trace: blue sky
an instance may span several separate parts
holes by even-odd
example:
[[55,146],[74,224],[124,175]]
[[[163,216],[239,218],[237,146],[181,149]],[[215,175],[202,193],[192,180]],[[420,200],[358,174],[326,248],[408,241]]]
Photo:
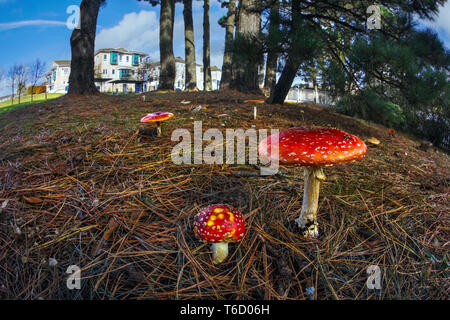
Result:
[[[81,0],[40,1],[32,0],[0,0],[0,41],[2,50],[0,50],[0,67],[5,73],[11,65],[17,62],[29,63],[38,58],[46,62],[49,67],[53,60],[70,59],[70,40],[71,32],[65,24],[70,15],[65,12],[70,5],[79,5]],[[138,50],[150,54],[152,61],[159,61],[159,7],[153,7],[147,3],[134,0],[108,0],[106,6],[101,9],[98,22],[96,47],[124,47],[131,50]],[[221,67],[225,31],[217,23],[220,17],[226,15],[226,10],[221,8],[217,0],[211,0],[211,56],[212,64]],[[450,48],[450,2],[441,11],[435,22],[423,22],[423,24],[436,30],[448,48]],[[176,4],[174,51],[176,56],[184,57],[184,27],[182,13],[183,8],[182,4]],[[197,52],[197,61],[201,64],[202,56],[202,45],[203,1],[194,1],[194,18]],[[4,79],[0,84],[0,97],[9,93]]]

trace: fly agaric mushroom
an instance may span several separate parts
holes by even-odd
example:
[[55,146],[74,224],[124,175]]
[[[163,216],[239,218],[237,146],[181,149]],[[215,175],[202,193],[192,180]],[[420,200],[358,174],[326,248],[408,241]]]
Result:
[[218,264],[224,261],[228,255],[228,243],[241,241],[245,234],[245,223],[244,218],[240,211],[236,209],[231,209],[229,206],[221,204],[215,204],[202,209],[196,216],[194,224],[194,235],[200,240],[207,243],[212,243],[213,263]]
[[[301,166],[305,167],[305,180],[303,204],[301,215],[296,221],[306,237],[317,237],[319,233],[318,231],[317,214],[320,186],[320,182],[325,180],[325,176],[322,169],[323,166],[331,166],[343,163],[353,162],[364,157],[367,151],[365,143],[357,137],[336,129],[319,127],[300,127],[290,129],[268,137],[260,143],[259,148],[260,157],[271,160],[278,160],[280,164],[288,165]],[[274,141],[274,150],[271,150],[272,141]],[[277,144],[279,150],[275,150]],[[275,157],[279,159],[271,159]]]
[[254,106],[254,120],[258,119],[257,118],[257,106],[256,104],[261,104],[265,103],[265,100],[247,100],[245,101],[244,102],[244,103],[255,104]]
[[377,139],[373,137],[367,140],[367,141],[372,144],[375,145],[379,145],[380,143],[381,142]]
[[161,122],[169,119],[173,117],[175,115],[174,114],[167,112],[157,112],[155,113],[149,114],[145,117],[141,119],[141,123],[147,124],[150,123],[156,122],[157,126],[157,136],[160,137],[162,136]]

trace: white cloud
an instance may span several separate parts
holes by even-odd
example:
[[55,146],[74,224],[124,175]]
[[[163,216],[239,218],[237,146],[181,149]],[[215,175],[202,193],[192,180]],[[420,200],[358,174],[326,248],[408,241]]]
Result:
[[447,2],[444,6],[440,8],[439,14],[437,16],[434,20],[435,21],[425,20],[420,20],[421,23],[426,26],[434,29],[441,32],[445,33],[446,37],[450,39],[450,2]]
[[4,23],[0,23],[0,31],[15,29],[23,27],[33,26],[50,27],[55,26],[59,27],[62,26],[66,26],[66,22],[50,20],[26,20],[24,21],[19,21]]
[[159,22],[155,11],[147,11],[143,10],[138,13],[134,12],[126,14],[120,22],[115,26],[103,29],[99,32],[96,38],[96,48],[111,48],[123,47],[132,50],[142,51],[148,53],[154,51],[159,48]]

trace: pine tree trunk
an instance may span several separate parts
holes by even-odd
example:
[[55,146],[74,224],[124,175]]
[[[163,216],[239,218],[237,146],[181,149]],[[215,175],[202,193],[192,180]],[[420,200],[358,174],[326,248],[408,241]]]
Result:
[[69,81],[69,87],[68,94],[93,94],[98,93],[94,80],[94,68],[95,40],[98,14],[102,0],[83,0],[80,7],[80,29],[74,29],[70,40],[71,44],[72,57],[71,64],[71,71]]
[[291,87],[301,63],[301,59],[297,57],[289,55],[289,56],[280,78],[277,83],[268,101],[269,103],[276,104],[283,104],[291,88]]
[[233,46],[234,34],[236,18],[236,0],[229,0],[228,8],[227,23],[225,41],[225,45],[223,61],[222,74],[220,86],[221,89],[225,89],[229,88],[231,80],[232,74],[232,68]]
[[161,65],[160,78],[158,90],[173,90],[176,76],[176,68],[175,59],[173,51],[174,16],[175,10],[175,0],[161,0],[160,25],[160,56]]
[[259,1],[253,0],[240,0],[239,21],[236,36],[233,59],[231,88],[243,92],[260,92],[258,77],[258,67],[262,50],[261,43],[259,38],[261,29],[261,13],[257,11]]
[[[297,51],[294,46],[288,53],[288,57],[280,78],[277,83],[268,101],[269,103],[278,104],[283,104],[291,88],[293,82],[296,76],[298,70],[301,64],[303,57],[299,56]],[[291,32],[294,36],[298,32],[298,28],[300,24],[299,17],[298,15],[293,15],[292,19]],[[300,4],[301,0],[292,0],[292,12],[300,12]]]
[[192,0],[184,0],[184,8],[183,15],[184,13],[185,33],[185,49],[186,71],[185,69],[186,77],[186,81],[185,90],[193,90],[197,89],[196,61],[195,43],[194,26],[193,21],[192,4]]
[[277,0],[274,6],[271,10],[270,17],[269,36],[268,45],[268,53],[267,57],[265,78],[264,85],[265,92],[270,95],[274,89],[276,84],[276,74],[278,58],[278,44],[279,40],[277,39],[278,35],[278,31],[280,26],[279,15],[279,0]]
[[212,91],[212,78],[211,74],[210,55],[210,0],[204,0],[204,20],[203,25],[204,29],[203,50],[203,56],[204,78],[204,91]]

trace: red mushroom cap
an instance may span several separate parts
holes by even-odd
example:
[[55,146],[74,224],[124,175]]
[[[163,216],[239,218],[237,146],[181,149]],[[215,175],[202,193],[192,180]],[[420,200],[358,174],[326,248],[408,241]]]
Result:
[[[268,137],[259,144],[259,152],[261,157],[272,161],[277,160],[282,164],[287,165],[314,166],[327,166],[355,161],[364,157],[367,151],[367,147],[363,141],[357,137],[337,129],[320,127],[301,127],[290,129]],[[272,151],[272,141],[278,138],[278,153],[275,146]]]
[[158,112],[150,114],[149,114],[145,117],[141,119],[141,123],[155,122],[159,122],[167,120],[173,117],[174,115],[174,114],[167,112]]
[[194,233],[197,238],[205,242],[213,243],[224,242],[236,242],[241,240],[245,234],[245,223],[243,215],[239,210],[230,208],[229,206],[221,204],[215,204],[202,209],[196,216],[194,224]]

